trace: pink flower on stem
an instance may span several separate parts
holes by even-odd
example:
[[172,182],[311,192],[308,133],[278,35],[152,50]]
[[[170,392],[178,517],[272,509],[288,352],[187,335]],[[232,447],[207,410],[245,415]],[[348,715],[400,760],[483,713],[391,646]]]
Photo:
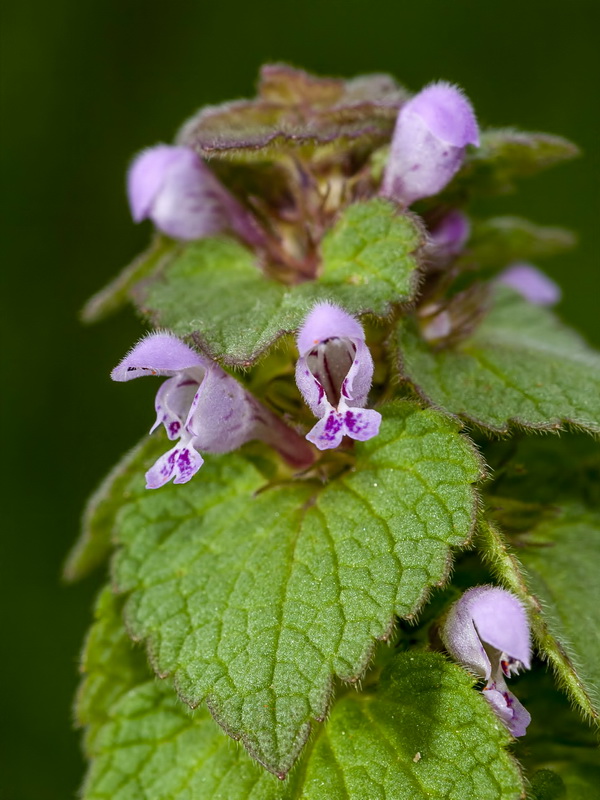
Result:
[[259,439],[276,448],[288,462],[297,467],[306,467],[315,459],[305,441],[257,400],[240,384],[214,362],[204,358],[171,333],[155,332],[141,339],[110,374],[114,381],[127,381],[144,375],[167,376],[168,380],[161,385],[156,395],[155,408],[157,417],[151,433],[162,423],[170,440],[177,440],[177,444],[160,458],[146,474],[147,488],[154,489],[162,486],[172,479],[176,483],[184,483],[190,480],[204,463],[199,451],[211,453],[226,453],[237,449],[250,440]]
[[341,308],[327,302],[321,302],[314,307],[305,320],[297,336],[297,344],[300,355],[296,368],[296,382],[306,402],[319,421],[305,437],[321,450],[338,447],[344,435],[360,441],[365,441],[377,435],[382,417],[377,411],[364,409],[373,377],[373,361],[360,323]]
[[468,590],[451,608],[441,632],[444,643],[449,653],[458,661],[487,683],[483,691],[484,696],[502,722],[515,737],[523,736],[531,719],[530,715],[514,695],[508,689],[505,679],[523,669],[529,669],[531,661],[531,646],[529,625],[525,611],[517,597],[510,592],[499,587],[489,586],[480,586]]
[[177,146],[159,145],[143,151],[135,158],[128,172],[127,183],[128,196],[133,218],[136,223],[149,217],[159,230],[175,239],[192,240],[214,235],[226,230],[231,230],[251,245],[259,245],[263,239],[260,229],[252,216],[220,182],[198,155],[191,148]]
[[479,146],[479,134],[477,122],[471,104],[459,88],[445,82],[437,82],[429,85],[400,108],[392,141],[389,159],[384,172],[381,194],[395,200],[404,205],[409,205],[417,200],[437,194],[446,186],[461,166],[467,144]]

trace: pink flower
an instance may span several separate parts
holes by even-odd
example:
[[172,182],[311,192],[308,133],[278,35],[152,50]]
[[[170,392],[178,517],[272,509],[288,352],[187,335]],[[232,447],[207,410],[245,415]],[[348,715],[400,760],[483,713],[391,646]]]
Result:
[[384,173],[381,193],[407,206],[419,199],[435,195],[447,185],[462,164],[467,144],[479,145],[479,132],[475,116],[470,102],[458,88],[446,82],[440,82],[429,85],[400,108],[392,140],[389,160]]
[[232,377],[225,372],[214,362],[204,358],[172,334],[156,332],[141,339],[110,374],[114,381],[126,381],[145,375],[168,376],[168,380],[161,385],[156,396],[155,406],[157,417],[151,432],[163,424],[170,440],[177,440],[177,444],[160,458],[146,474],[147,488],[159,488],[172,479],[177,483],[184,483],[190,480],[204,462],[199,450],[211,453],[223,453],[235,450],[250,440],[260,439],[275,447],[293,466],[306,467],[313,461],[312,453],[301,437],[261,404]]
[[508,689],[505,679],[523,669],[530,669],[531,649],[529,624],[523,607],[517,597],[510,592],[499,587],[489,586],[480,586],[468,590],[451,608],[442,631],[442,638],[449,653],[458,661],[487,682],[482,694],[514,737],[524,736],[531,718],[528,712]]
[[296,368],[296,382],[306,402],[319,420],[306,438],[322,450],[338,447],[345,435],[357,440],[365,441],[377,435],[382,417],[376,410],[364,410],[373,375],[373,363],[360,323],[341,308],[327,302],[321,302],[314,307],[305,320],[297,336],[297,344],[300,355]]

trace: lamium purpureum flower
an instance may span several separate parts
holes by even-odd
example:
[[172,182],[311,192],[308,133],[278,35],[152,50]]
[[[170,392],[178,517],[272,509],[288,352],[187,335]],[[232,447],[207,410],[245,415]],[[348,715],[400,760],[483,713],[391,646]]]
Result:
[[370,352],[365,342],[364,332],[359,322],[341,308],[327,302],[317,303],[307,316],[297,336],[297,344],[300,356],[296,368],[296,382],[306,402],[319,420],[306,437],[321,450],[338,447],[344,435],[360,441],[365,441],[377,435],[381,421],[381,415],[376,411],[364,408],[371,385],[374,367]]
[[230,229],[251,245],[258,245],[263,240],[260,230],[253,218],[221,183],[197,154],[190,148],[177,146],[159,145],[143,151],[135,158],[128,172],[127,184],[129,201],[133,218],[137,223],[149,217],[159,230],[176,239],[192,240],[214,235],[224,230]]
[[435,195],[447,185],[462,164],[467,144],[479,146],[479,134],[477,122],[471,105],[460,89],[446,82],[437,82],[426,87],[400,108],[392,140],[389,159],[384,172],[381,194],[407,206],[419,199]]
[[524,735],[531,718],[528,712],[508,689],[504,679],[518,673],[521,668],[529,669],[531,658],[530,630],[526,614],[519,600],[509,591],[494,586],[479,586],[469,590],[452,606],[442,629],[442,638],[449,653],[458,661],[487,683],[482,693],[499,718],[515,737]]
[[440,269],[445,267],[462,252],[464,246],[469,238],[471,227],[468,217],[460,211],[452,210],[446,214],[432,227],[426,251],[426,255],[428,266]]
[[560,301],[562,294],[560,287],[539,269],[529,263],[515,263],[506,268],[497,278],[498,282],[514,289],[532,304],[544,306],[552,306]]
[[170,440],[178,440],[177,444],[157,461],[146,474],[147,489],[159,488],[172,479],[177,483],[184,483],[190,480],[203,464],[203,459],[199,452],[224,453],[235,450],[250,440],[261,439],[276,449],[295,467],[306,467],[313,461],[312,453],[304,440],[244,389],[237,381],[214,362],[204,358],[171,333],[155,332],[141,339],[110,374],[114,381],[126,381],[145,375],[168,376],[168,380],[161,385],[156,396],[155,407],[157,415],[151,433],[162,423]]

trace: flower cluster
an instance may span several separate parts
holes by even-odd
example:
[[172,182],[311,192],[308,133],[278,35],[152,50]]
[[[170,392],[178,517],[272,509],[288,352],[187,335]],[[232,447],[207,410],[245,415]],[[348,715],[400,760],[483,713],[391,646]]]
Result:
[[506,685],[505,679],[517,674],[522,669],[529,669],[531,660],[530,632],[526,614],[519,600],[511,593],[499,587],[481,586],[468,590],[451,608],[442,631],[442,638],[449,653],[458,661],[486,682],[483,692],[484,696],[502,722],[515,737],[523,736],[531,719],[530,715]]

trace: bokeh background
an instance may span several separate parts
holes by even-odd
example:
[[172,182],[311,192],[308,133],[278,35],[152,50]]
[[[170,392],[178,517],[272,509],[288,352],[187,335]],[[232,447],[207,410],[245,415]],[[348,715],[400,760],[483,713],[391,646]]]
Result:
[[302,0],[211,3],[200,0],[86,0],[22,0],[3,4],[2,41],[2,312],[3,397],[2,454],[4,501],[2,508],[2,624],[0,628],[3,745],[2,797],[8,800],[65,800],[75,796],[83,773],[79,735],[72,726],[71,704],[77,681],[78,656],[102,574],[71,588],[60,583],[61,562],[77,533],[83,501],[106,471],[150,426],[155,385],[142,381],[123,386],[109,382],[107,373],[143,330],[130,311],[89,330],[80,326],[77,315],[83,301],[144,247],[151,230],[131,224],[124,194],[124,173],[135,150],[171,138],[181,121],[199,106],[251,94],[259,64],[269,60],[285,60],[325,74],[349,75],[370,71],[389,71],[414,91],[431,79],[444,78],[461,83],[475,104],[481,123],[555,132],[575,140],[585,157],[522,184],[520,194],[485,202],[481,212],[523,214],[540,223],[567,225],[580,233],[580,249],[544,264],[566,290],[561,312],[596,344],[600,344],[599,307],[600,269],[599,204],[598,5],[596,0],[412,0]]

